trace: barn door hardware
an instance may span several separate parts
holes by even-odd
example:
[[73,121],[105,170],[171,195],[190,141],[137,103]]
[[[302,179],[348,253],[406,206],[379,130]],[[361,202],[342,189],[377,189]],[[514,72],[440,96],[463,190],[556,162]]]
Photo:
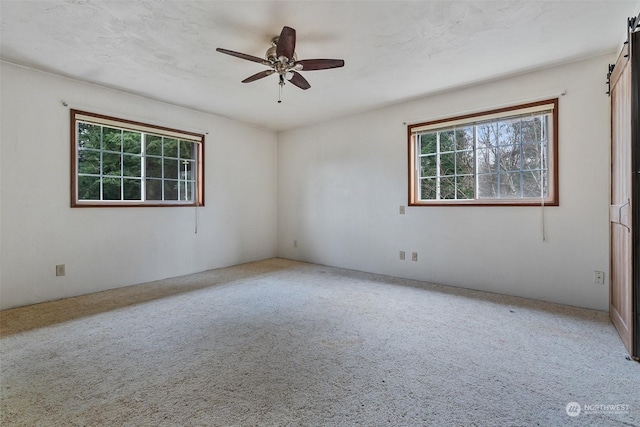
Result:
[[627,53],[624,57],[628,58],[630,54],[630,42],[631,34],[640,29],[640,13],[638,16],[634,17],[629,17],[627,22],[628,26],[627,31],[627,40],[623,43],[625,44],[627,49]]
[[630,205],[630,199],[628,199],[628,200],[625,204],[621,205],[618,209],[618,219],[617,223],[621,225],[626,228],[629,233],[631,232],[631,228],[622,222],[622,211],[625,207]]
[[611,78],[613,71],[615,67],[615,64],[609,64],[608,67],[607,80],[606,85],[607,83],[607,90],[606,94],[610,96],[611,90]]
[[[625,58],[629,58],[631,46],[630,45],[631,34],[635,32],[640,30],[640,14],[635,17],[629,17],[627,20],[627,40],[624,42],[627,52],[624,56]],[[611,90],[610,79],[613,71],[615,67],[615,64],[609,64],[608,68],[607,79],[607,90],[606,94],[610,95]]]

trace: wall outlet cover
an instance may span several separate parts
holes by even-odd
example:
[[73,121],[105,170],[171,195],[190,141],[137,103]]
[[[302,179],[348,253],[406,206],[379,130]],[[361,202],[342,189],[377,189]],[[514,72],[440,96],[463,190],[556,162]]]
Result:
[[59,265],[56,265],[56,276],[65,276],[66,272],[65,265],[63,264]]
[[594,271],[593,280],[594,283],[597,284],[605,284],[605,273],[601,271]]

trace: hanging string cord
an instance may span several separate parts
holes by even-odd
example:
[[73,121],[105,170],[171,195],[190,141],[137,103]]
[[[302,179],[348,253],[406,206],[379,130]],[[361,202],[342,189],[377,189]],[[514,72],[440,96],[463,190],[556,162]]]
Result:
[[[544,194],[542,194],[541,197],[541,225],[542,241],[544,242],[546,241],[546,237],[545,216],[545,205]],[[544,182],[544,177],[543,180]]]
[[194,211],[195,213],[195,221],[194,234],[197,234],[198,232],[198,210],[199,204],[196,203]]
[[195,204],[194,211],[194,234],[198,234],[198,224],[199,220],[198,216],[199,200],[198,188],[196,184],[194,191]]
[[542,241],[545,242],[546,240],[545,210],[545,179],[546,175],[544,171],[545,171],[545,163],[546,155],[545,157],[546,152],[544,149],[543,142],[541,142],[541,190],[540,194],[541,200],[541,227]]

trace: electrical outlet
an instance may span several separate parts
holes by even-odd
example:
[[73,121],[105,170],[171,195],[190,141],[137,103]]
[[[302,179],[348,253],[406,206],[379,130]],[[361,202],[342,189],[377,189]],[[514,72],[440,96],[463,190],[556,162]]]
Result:
[[594,283],[597,284],[605,284],[605,273],[601,271],[594,271],[593,280]]
[[297,240],[294,240],[293,243],[293,247],[296,248],[297,248],[298,244]]
[[416,252],[412,252],[412,261],[418,261],[418,253]]
[[401,260],[405,260],[405,251],[400,251],[399,254],[399,259]]
[[399,209],[399,214],[404,215],[405,213],[405,206],[400,206]]
[[66,273],[64,264],[60,264],[62,265],[56,265],[56,276],[65,276]]

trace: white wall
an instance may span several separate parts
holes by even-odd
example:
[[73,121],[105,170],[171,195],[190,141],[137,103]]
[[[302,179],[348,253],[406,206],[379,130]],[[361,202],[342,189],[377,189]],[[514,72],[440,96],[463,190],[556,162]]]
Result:
[[[278,256],[317,263],[526,297],[603,310],[608,310],[608,286],[593,284],[593,270],[604,271],[609,278],[608,217],[609,173],[609,99],[605,94],[607,64],[615,61],[615,56],[607,55],[415,100],[330,122],[278,134]],[[566,90],[559,102],[559,168],[560,206],[544,208],[547,241],[542,241],[540,207],[408,207],[405,215],[399,215],[399,205],[407,205],[407,129],[403,122],[418,122],[558,95]],[[407,261],[399,261],[399,250],[407,251]],[[409,260],[412,251],[419,253],[418,263]]]
[[[604,271],[608,280],[609,99],[604,93],[606,67],[616,56],[604,56],[415,100],[331,122],[278,134],[228,120],[0,62],[0,309],[81,294],[275,256],[539,299],[604,310],[608,310],[608,287],[591,283],[594,269]],[[399,216],[398,207],[407,203],[407,150],[405,122],[422,121],[546,97],[566,90],[568,95],[560,98],[560,206],[545,208],[547,242],[541,239],[541,208],[523,207],[412,207]],[[69,208],[69,108],[61,106],[62,99],[80,109],[189,130],[209,132],[206,143],[206,206],[198,210],[198,233],[194,234],[195,216],[194,208]],[[419,262],[398,260],[399,250],[419,252]],[[55,264],[66,264],[67,276],[55,277]]]
[[[0,63],[1,138],[0,201],[1,260],[0,307],[6,308],[82,294],[276,256],[276,134],[215,116],[200,113],[135,96],[7,64]],[[205,144],[205,206],[198,209],[198,231],[195,235],[195,208],[70,208],[70,111],[60,103],[67,100],[70,107],[187,130],[208,132]],[[55,277],[55,264],[66,264],[66,277]]]

